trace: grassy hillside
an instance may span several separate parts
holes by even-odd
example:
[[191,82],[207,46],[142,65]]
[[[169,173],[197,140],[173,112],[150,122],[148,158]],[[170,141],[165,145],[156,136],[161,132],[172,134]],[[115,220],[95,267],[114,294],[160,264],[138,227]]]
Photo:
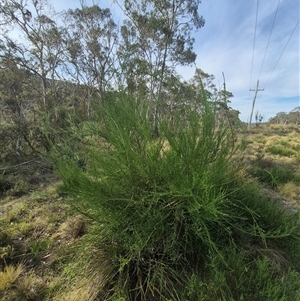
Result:
[[[10,185],[4,187],[5,180],[2,176],[2,195],[0,201],[0,301],[25,300],[48,301],[63,300],[74,301],[103,300],[110,287],[100,285],[105,282],[106,272],[112,264],[110,257],[99,248],[92,236],[99,225],[89,218],[87,212],[81,212],[74,205],[72,198],[65,194],[59,180],[48,170],[44,180],[37,183],[29,177],[11,174],[9,180]],[[265,195],[269,202],[280,204],[288,214],[293,215],[300,209],[300,126],[272,125],[265,124],[239,133],[239,138],[243,145],[234,156],[234,160],[243,163],[239,171],[237,180],[253,183],[262,195]],[[246,262],[236,254],[228,254],[227,262],[230,273],[220,270],[218,275],[211,276],[206,284],[199,282],[196,275],[188,284],[189,300],[270,300],[300,300],[300,262],[290,262],[292,257],[286,256],[276,249],[259,247],[254,240],[245,242],[249,251],[256,260],[257,267],[253,262]],[[262,289],[270,288],[264,299],[249,299],[251,290],[259,289],[260,281]],[[111,300],[126,300],[121,294],[118,298],[115,294]],[[283,282],[285,286],[281,296],[276,291],[281,291]],[[272,273],[268,275],[266,267],[271,267]],[[243,275],[238,283],[235,275]],[[216,259],[211,264],[219,265]],[[258,273],[251,273],[255,269],[259,269]],[[240,258],[239,262],[229,262],[237,259]],[[211,291],[216,291],[214,298]],[[198,291],[206,292],[201,295]],[[241,291],[247,287],[247,291]],[[232,295],[226,295],[230,291]]]
[[245,142],[247,145],[243,158],[247,167],[247,173],[257,180],[271,197],[281,202],[292,210],[299,210],[300,202],[300,127],[295,125],[284,125],[266,124],[259,127],[254,127],[249,130],[245,137]]

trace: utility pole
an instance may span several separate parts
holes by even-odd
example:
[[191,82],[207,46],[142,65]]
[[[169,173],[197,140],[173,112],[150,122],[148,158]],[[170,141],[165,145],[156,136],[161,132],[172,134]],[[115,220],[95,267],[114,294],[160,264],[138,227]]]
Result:
[[259,85],[259,80],[257,80],[257,85],[255,90],[251,89],[248,91],[255,91],[255,93],[253,101],[252,108],[251,112],[250,119],[248,126],[248,130],[250,128],[252,120],[253,113],[256,99],[257,95],[257,92],[260,91],[264,91],[264,89],[258,89]]

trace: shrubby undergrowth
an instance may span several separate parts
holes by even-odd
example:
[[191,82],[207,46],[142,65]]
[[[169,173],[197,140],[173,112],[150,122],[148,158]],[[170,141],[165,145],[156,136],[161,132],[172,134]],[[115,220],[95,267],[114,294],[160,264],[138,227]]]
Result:
[[73,196],[74,206],[98,223],[97,230],[93,234],[93,241],[105,254],[103,262],[103,281],[99,295],[104,300],[296,300],[300,298],[298,274],[300,261],[299,217],[288,213],[261,194],[254,182],[246,181],[239,176],[239,164],[231,158],[236,148],[234,130],[225,122],[217,125],[213,107],[204,99],[199,110],[186,108],[168,120],[161,119],[159,123],[159,138],[154,138],[148,106],[141,100],[137,100],[120,93],[117,97],[106,99],[96,111],[93,121],[85,122],[73,128],[76,139],[54,145],[53,158],[64,183],[64,190]]

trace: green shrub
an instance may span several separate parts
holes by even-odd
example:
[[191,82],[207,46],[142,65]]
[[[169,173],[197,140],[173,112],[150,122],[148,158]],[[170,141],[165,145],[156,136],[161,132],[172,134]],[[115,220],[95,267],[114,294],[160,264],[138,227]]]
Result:
[[25,180],[20,180],[17,182],[15,184],[9,191],[9,195],[15,196],[16,197],[20,197],[28,192],[30,188],[29,185],[29,183],[27,183],[27,179]]
[[8,190],[12,189],[14,185],[9,181],[7,180],[5,176],[1,175],[0,176],[0,196],[1,196],[7,192]]
[[[64,190],[72,195],[75,207],[98,223],[98,227],[94,234],[94,241],[110,259],[105,261],[103,271],[103,300],[254,300],[258,296],[264,300],[280,300],[279,295],[285,296],[283,287],[271,263],[273,257],[267,252],[251,252],[252,249],[273,249],[275,254],[286,251],[284,256],[295,261],[299,259],[299,222],[297,217],[286,215],[279,206],[271,203],[257,192],[257,187],[242,183],[237,174],[239,167],[231,158],[236,148],[234,134],[226,123],[216,126],[214,110],[207,101],[203,100],[200,112],[187,108],[173,116],[172,120],[159,120],[160,137],[153,139],[153,129],[149,118],[148,107],[144,102],[135,100],[125,94],[113,99],[107,99],[97,111],[93,122],[83,123],[81,127],[74,127],[79,143],[75,145],[73,140],[55,145],[53,159],[64,182]],[[203,286],[213,290],[205,295],[193,286],[199,285],[200,290]],[[281,286],[279,292],[270,287],[270,276],[277,286]],[[78,158],[86,163],[86,169],[79,168]],[[233,293],[236,285],[240,285],[240,291]],[[245,282],[248,274],[251,278],[248,286]]]

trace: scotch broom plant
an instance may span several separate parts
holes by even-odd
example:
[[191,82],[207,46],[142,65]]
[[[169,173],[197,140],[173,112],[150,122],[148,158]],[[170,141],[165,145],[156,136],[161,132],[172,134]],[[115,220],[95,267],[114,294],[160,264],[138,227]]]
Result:
[[[290,243],[293,252],[299,250],[299,220],[297,216],[286,214],[283,210],[256,191],[256,187],[242,181],[237,175],[240,166],[232,158],[236,148],[235,135],[229,123],[216,123],[214,106],[209,103],[203,90],[201,106],[195,109],[185,105],[184,111],[173,114],[172,121],[160,119],[160,136],[154,140],[148,105],[144,100],[137,100],[124,93],[106,99],[95,111],[94,119],[74,128],[77,143],[68,140],[54,147],[53,158],[64,183],[64,188],[73,198],[74,206],[98,223],[97,231],[93,232],[94,241],[109,260],[104,263],[101,299],[106,300],[222,300],[255,300],[243,295],[242,288],[248,289],[244,283],[240,290],[233,292],[240,276],[246,281],[245,269],[251,269],[251,277],[259,282],[259,269],[267,269],[264,273],[275,278],[281,273],[274,272],[274,254],[280,254],[286,269],[293,268],[291,251],[286,246]],[[234,258],[246,267],[238,270]],[[80,168],[78,159],[85,161],[85,169]],[[217,274],[223,283],[217,288]],[[208,295],[201,289],[213,288]],[[284,289],[278,289],[278,295],[284,296]],[[277,289],[270,295],[276,300]],[[299,260],[299,255],[294,255],[293,260]],[[233,274],[230,281],[229,269]],[[264,287],[269,290],[269,282]]]

